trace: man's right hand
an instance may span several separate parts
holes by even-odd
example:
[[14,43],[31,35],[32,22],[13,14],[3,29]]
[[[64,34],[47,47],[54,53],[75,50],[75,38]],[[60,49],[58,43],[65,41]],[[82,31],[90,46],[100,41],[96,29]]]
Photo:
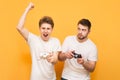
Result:
[[73,55],[73,51],[69,51],[65,53],[66,58],[69,59],[73,58],[74,54]]
[[25,10],[19,21],[18,26],[17,24],[17,29],[22,36],[23,36],[26,41],[28,40],[29,31],[25,28],[24,27],[25,20],[28,13],[33,7],[34,9],[34,5],[31,1],[28,6]]
[[31,1],[26,9],[28,10],[32,10],[30,9],[34,8],[34,5]]

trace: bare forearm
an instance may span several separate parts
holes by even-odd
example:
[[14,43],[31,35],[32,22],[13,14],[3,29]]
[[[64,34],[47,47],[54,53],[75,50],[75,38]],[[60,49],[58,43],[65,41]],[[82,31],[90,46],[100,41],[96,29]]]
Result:
[[28,13],[29,9],[28,10],[27,7],[25,11],[21,17],[17,26],[17,29],[20,30],[24,28],[24,25],[27,13]]
[[82,64],[84,68],[90,72],[93,72],[95,68],[96,62],[94,62],[90,63],[89,61],[84,61],[84,63]]
[[58,60],[58,53],[54,53],[54,59],[52,63],[52,64],[56,64]]
[[58,56],[58,60],[63,61],[67,60],[66,59],[66,57],[64,53],[59,53]]
[[54,52],[49,54],[46,56],[47,61],[53,64],[53,65],[57,63],[58,59],[58,52]]
[[25,10],[19,21],[17,28],[19,30],[23,29],[24,27],[25,20],[28,13],[33,7],[34,9],[34,6],[32,2],[31,1]]
[[29,31],[25,28],[24,27],[25,20],[27,15],[31,8],[32,9],[34,7],[33,3],[30,3],[26,9],[25,10],[25,11],[21,17],[18,23],[17,28],[17,29],[21,35],[25,38],[26,41],[28,38]]

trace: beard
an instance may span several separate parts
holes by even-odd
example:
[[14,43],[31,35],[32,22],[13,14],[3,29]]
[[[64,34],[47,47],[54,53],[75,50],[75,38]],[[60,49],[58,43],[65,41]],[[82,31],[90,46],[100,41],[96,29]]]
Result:
[[83,40],[87,38],[87,34],[86,36],[81,35],[83,34],[78,34],[77,37],[79,40]]

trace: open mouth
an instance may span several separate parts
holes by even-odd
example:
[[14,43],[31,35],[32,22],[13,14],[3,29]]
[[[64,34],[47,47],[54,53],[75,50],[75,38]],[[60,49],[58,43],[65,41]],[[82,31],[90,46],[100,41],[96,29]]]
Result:
[[47,34],[43,34],[44,37],[47,37],[49,35]]

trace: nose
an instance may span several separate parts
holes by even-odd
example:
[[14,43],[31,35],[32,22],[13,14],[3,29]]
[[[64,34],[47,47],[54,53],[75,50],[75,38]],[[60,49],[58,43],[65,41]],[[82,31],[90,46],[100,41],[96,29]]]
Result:
[[45,29],[44,32],[47,32],[47,29]]
[[82,33],[82,30],[79,30],[78,33]]

